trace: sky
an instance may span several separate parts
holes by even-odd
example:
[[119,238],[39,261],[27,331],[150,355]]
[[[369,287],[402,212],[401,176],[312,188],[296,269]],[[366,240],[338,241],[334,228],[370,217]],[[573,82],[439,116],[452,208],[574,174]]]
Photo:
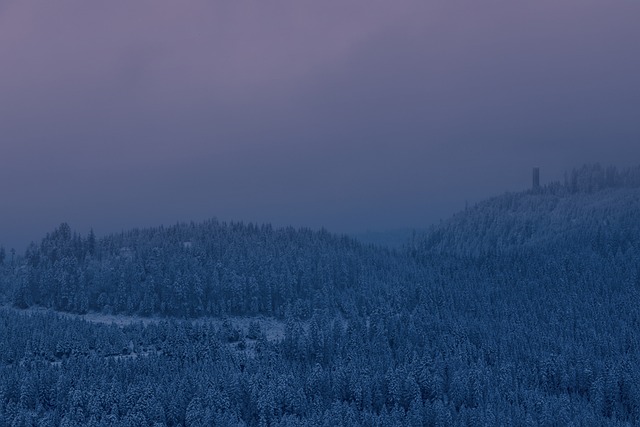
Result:
[[562,179],[564,171],[593,162],[622,167],[640,164],[640,0],[482,0],[179,0],[55,0],[0,0],[0,245],[21,250],[64,221],[83,234],[91,228],[99,235],[133,228],[212,218],[328,229],[339,233],[428,226],[483,198],[531,186],[531,167],[540,166],[542,183]]

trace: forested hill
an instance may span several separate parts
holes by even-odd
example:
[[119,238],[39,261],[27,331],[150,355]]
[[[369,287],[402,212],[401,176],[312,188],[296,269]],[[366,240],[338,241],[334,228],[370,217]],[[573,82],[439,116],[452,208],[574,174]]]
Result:
[[12,272],[10,298],[13,305],[23,308],[35,305],[73,312],[102,311],[148,316],[154,314],[190,317],[205,315],[230,315],[260,314],[283,317],[288,311],[299,317],[307,317],[313,309],[336,303],[338,295],[343,295],[365,284],[372,289],[378,284],[390,285],[406,282],[413,273],[411,261],[391,251],[361,244],[347,237],[333,235],[327,232],[236,223],[222,223],[213,220],[199,224],[179,224],[174,226],[134,230],[97,239],[92,233],[85,237],[74,234],[68,225],[64,224],[44,238],[39,245],[32,244]]
[[[167,316],[162,321],[136,322],[124,327],[88,323],[79,316],[54,314],[53,310],[18,310],[0,306],[0,426],[202,426],[206,425],[271,426],[397,426],[556,425],[615,426],[640,425],[640,318],[639,169],[620,172],[595,166],[574,171],[565,183],[491,199],[461,213],[413,243],[412,252],[388,250],[322,231],[284,229],[213,221],[139,230],[99,238],[75,235],[65,223],[22,256],[0,262],[0,286],[15,307],[40,306],[79,313],[90,311]],[[267,340],[268,325],[281,324],[281,332]],[[247,323],[246,329],[226,318]],[[196,322],[174,319],[201,317]]]
[[619,172],[614,168],[603,168],[597,165],[584,167],[573,171],[563,184],[556,183],[534,190],[506,194],[486,200],[457,214],[448,220],[415,238],[410,245],[415,254],[422,256],[431,256],[435,254],[447,254],[466,257],[470,256],[530,254],[542,251],[589,251],[604,255],[640,249],[640,168],[629,169]]

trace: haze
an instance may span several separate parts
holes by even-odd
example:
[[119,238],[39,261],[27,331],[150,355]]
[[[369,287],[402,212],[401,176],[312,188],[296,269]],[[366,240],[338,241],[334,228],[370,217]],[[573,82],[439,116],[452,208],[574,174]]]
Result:
[[561,179],[565,170],[592,162],[629,166],[640,159],[640,24],[640,1],[543,0],[539,1],[399,0],[391,2],[356,0],[292,1],[154,1],[0,0],[0,244],[20,250],[65,220],[82,233],[93,227],[98,235],[129,228],[212,218],[315,227],[344,232],[426,226],[484,197],[529,187],[531,167],[540,166],[542,183]]

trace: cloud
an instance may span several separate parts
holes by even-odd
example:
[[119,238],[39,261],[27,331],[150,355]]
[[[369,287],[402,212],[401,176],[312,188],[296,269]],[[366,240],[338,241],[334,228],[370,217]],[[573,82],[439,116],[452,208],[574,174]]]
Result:
[[525,2],[452,0],[433,1],[401,0],[393,2],[355,0],[301,1],[184,1],[154,0],[95,2],[38,0],[0,3],[0,151],[0,194],[6,202],[5,221],[44,232],[62,220],[105,229],[212,216],[346,229],[424,225],[463,206],[463,200],[527,186],[531,164],[541,165],[543,177],[560,177],[563,170],[585,161],[624,162],[637,157],[640,59],[636,54],[638,2],[566,1]]

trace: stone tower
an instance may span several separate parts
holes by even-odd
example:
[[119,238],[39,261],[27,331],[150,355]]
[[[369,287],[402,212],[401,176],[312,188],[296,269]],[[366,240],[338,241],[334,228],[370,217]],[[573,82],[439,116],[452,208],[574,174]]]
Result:
[[537,190],[540,188],[539,177],[539,169],[538,167],[534,167],[533,170],[533,181],[532,186],[533,190]]

